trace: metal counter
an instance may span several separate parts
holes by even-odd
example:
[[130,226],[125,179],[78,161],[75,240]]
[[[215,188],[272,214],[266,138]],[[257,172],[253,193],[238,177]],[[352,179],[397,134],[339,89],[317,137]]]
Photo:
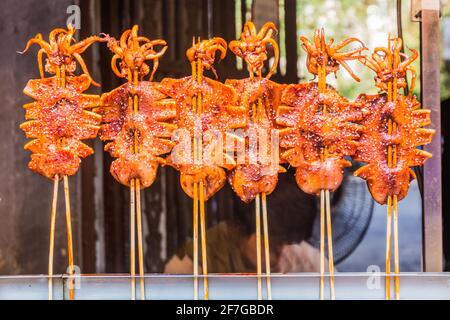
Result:
[[[75,299],[130,299],[130,276],[118,274],[108,275],[82,275],[74,277],[75,285]],[[450,273],[401,273],[401,299],[450,299]],[[338,273],[335,277],[337,299],[384,299],[384,274],[376,273]],[[273,299],[319,299],[319,274],[304,273],[302,274],[272,274],[272,293]],[[256,300],[257,295],[255,275],[226,274],[209,275],[209,285],[210,299],[237,300]],[[145,279],[145,290],[147,299],[193,299],[193,280],[191,275],[176,275],[146,274]],[[44,275],[36,276],[0,276],[0,299],[48,299],[48,277]],[[66,275],[55,275],[53,279],[53,294],[55,300],[68,299],[70,278]],[[136,276],[136,299],[140,299],[139,278]],[[201,277],[199,277],[199,292],[201,300],[203,291]],[[325,278],[325,298],[328,298],[328,279]],[[263,291],[265,288],[265,282],[263,278]],[[392,279],[392,290],[395,285]],[[263,298],[267,294],[264,290]]]

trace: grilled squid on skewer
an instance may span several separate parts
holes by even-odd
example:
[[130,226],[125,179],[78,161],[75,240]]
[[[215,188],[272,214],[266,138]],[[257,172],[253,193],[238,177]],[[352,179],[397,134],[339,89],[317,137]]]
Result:
[[[353,38],[347,39],[336,45],[333,38],[326,41],[324,29],[316,29],[312,43],[304,36],[300,37],[303,49],[307,52],[306,66],[309,72],[318,77],[318,81],[304,84],[289,85],[282,94],[282,105],[278,108],[277,121],[284,129],[280,130],[280,145],[282,149],[281,159],[296,168],[296,180],[298,185],[304,192],[320,196],[321,209],[320,214],[320,298],[324,299],[325,224],[327,229],[330,278],[330,298],[335,300],[334,277],[334,268],[332,242],[330,192],[334,191],[342,184],[344,168],[352,165],[345,157],[354,154],[358,145],[358,140],[362,127],[356,123],[361,120],[365,112],[364,108],[359,103],[352,103],[343,97],[333,88],[326,83],[328,73],[336,73],[342,66],[351,76],[354,80],[360,81],[348,65],[346,61],[362,59],[361,52],[366,49],[360,40]],[[340,50],[353,43],[360,44],[356,48],[345,51]]]
[[[320,195],[320,190],[326,190],[335,191],[340,185],[343,179],[343,169],[352,165],[345,157],[353,155],[359,143],[358,141],[362,126],[356,123],[361,120],[366,111],[362,109],[362,105],[350,102],[339,94],[334,88],[328,85],[324,93],[319,93],[317,83],[313,82],[304,84],[290,85],[284,90],[281,100],[283,104],[278,108],[277,123],[285,129],[280,129],[280,145],[282,152],[280,158],[296,168],[296,176],[297,184],[304,192],[315,195]],[[322,156],[324,147],[328,147],[326,157]],[[321,112],[325,107],[328,112]]]
[[[136,299],[135,280],[135,246],[137,230],[137,239],[140,288],[140,299],[145,301],[143,235],[140,191],[152,185],[156,177],[158,166],[165,161],[160,157],[172,151],[173,143],[169,140],[175,127],[171,122],[176,113],[173,102],[164,95],[158,88],[158,84],[152,81],[159,64],[159,60],[167,49],[166,42],[162,40],[151,40],[146,37],[138,35],[138,26],[136,25],[122,33],[119,41],[105,34],[109,49],[114,53],[111,62],[111,67],[116,77],[128,79],[126,83],[111,91],[103,94],[101,98],[101,106],[96,110],[102,117],[102,126],[99,135],[102,140],[109,141],[104,148],[115,158],[111,165],[110,172],[117,181],[130,188],[130,270],[131,300]],[[147,61],[154,61],[151,71]],[[149,75],[149,82],[143,79]],[[158,52],[157,47],[162,47]]]
[[[81,55],[92,43],[105,40],[104,38],[93,36],[79,42],[75,40],[74,36],[76,29],[70,24],[67,29],[59,28],[51,30],[48,42],[39,34],[27,42],[23,54],[34,44],[41,46],[37,55],[40,79],[30,80],[24,90],[25,94],[35,100],[25,105],[27,122],[21,124],[21,129],[25,131],[26,137],[34,139],[25,145],[25,149],[32,151],[31,160],[28,165],[30,169],[54,181],[51,217],[48,274],[48,293],[49,299],[53,299],[53,290],[52,286],[53,266],[54,240],[59,179],[63,179],[66,211],[69,275],[74,273],[70,202],[70,197],[68,177],[74,174],[78,171],[81,159],[93,153],[92,149],[81,141],[88,139],[95,138],[100,127],[101,117],[90,111],[99,104],[99,96],[84,94],[91,84],[99,86],[91,77]],[[82,70],[82,75],[74,75],[78,64]],[[74,290],[72,286],[69,292],[70,299],[74,299]],[[45,78],[46,72],[54,76]],[[44,66],[43,58],[46,56]]]
[[[178,129],[182,130],[191,140],[206,133],[213,135],[218,134],[221,141],[225,141],[227,133],[231,130],[245,127],[247,120],[244,109],[237,105],[237,94],[235,90],[217,81],[202,76],[200,81],[192,76],[179,79],[166,78],[161,81],[161,90],[176,102],[177,117],[174,122]],[[178,160],[171,156],[167,159],[167,163],[180,171],[180,183],[186,194],[193,198],[194,194],[193,185],[202,181],[205,189],[205,202],[224,186],[226,179],[225,169],[231,169],[235,164],[234,159],[229,157],[224,147],[213,148],[216,154],[204,158],[203,154],[211,143],[218,142],[214,139],[210,140],[203,137],[201,144],[202,153],[201,158],[194,162],[194,149],[183,156],[178,155]],[[220,38],[214,38],[196,43],[192,48],[188,49],[186,54],[190,62],[200,61],[202,69],[215,71],[213,67],[215,52],[220,51],[220,59],[225,56],[227,46],[225,41]],[[196,104],[201,94],[201,112]]]
[[[376,95],[361,95],[356,99],[370,111],[361,123],[364,127],[361,133],[360,143],[353,159],[367,163],[353,174],[366,180],[369,190],[373,197],[379,204],[387,204],[386,248],[386,299],[390,299],[391,295],[390,279],[389,275],[391,271],[391,234],[393,229],[394,243],[395,298],[400,299],[400,275],[398,236],[398,201],[402,200],[407,194],[410,182],[416,177],[410,166],[420,166],[433,155],[425,151],[418,149],[417,147],[430,143],[435,130],[422,128],[431,123],[429,110],[420,109],[420,104],[412,94],[416,79],[415,71],[411,64],[418,57],[418,53],[413,49],[410,58],[401,52],[402,44],[401,38],[388,38],[388,47],[377,47],[371,55],[362,57],[358,60],[376,72],[375,85],[380,89],[380,93]],[[411,84],[408,97],[403,95],[398,90],[407,87],[406,73],[411,73]]]

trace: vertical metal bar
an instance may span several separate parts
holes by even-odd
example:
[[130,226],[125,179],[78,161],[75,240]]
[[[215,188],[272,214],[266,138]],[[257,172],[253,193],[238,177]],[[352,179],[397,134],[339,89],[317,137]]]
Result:
[[443,251],[442,206],[441,139],[441,134],[440,125],[441,121],[440,106],[440,39],[439,16],[439,7],[435,10],[426,9],[421,11],[421,55],[422,101],[425,108],[431,109],[432,128],[437,131],[431,144],[425,146],[425,150],[432,153],[433,157],[426,162],[424,166],[423,230],[424,271],[429,272],[441,272],[443,267],[443,261],[442,259]]
[[213,0],[207,0],[207,36],[208,38],[212,38],[213,36]]
[[[76,199],[75,203],[81,203],[81,210],[74,210],[74,233],[75,247],[80,248],[81,255],[76,258],[84,273],[104,272],[104,269],[100,270],[96,270],[96,263],[101,259],[97,259],[99,242],[98,238],[102,238],[101,235],[95,232],[99,230],[99,222],[97,218],[97,214],[99,210],[99,197],[101,200],[104,194],[96,189],[98,182],[102,183],[102,174],[103,170],[101,160],[102,162],[103,145],[97,141],[88,141],[87,144],[94,149],[94,154],[90,157],[84,159],[82,169],[75,179],[79,179],[80,183],[76,188]],[[100,33],[100,21],[97,19],[100,8],[100,2],[88,0],[81,0],[79,3],[81,7],[81,12],[89,13],[81,15],[81,23],[82,27],[79,31],[79,38],[85,38],[91,35]],[[99,69],[97,64],[91,62],[98,60],[99,46],[94,46],[85,53],[83,57],[86,63],[92,66],[90,70],[92,76],[96,79],[100,79]],[[101,170],[96,166],[101,163]],[[82,226],[77,228],[77,221]],[[81,246],[78,242],[77,239],[81,239]],[[101,91],[95,91],[96,94]],[[79,211],[80,216],[77,215]]]
[[297,70],[297,41],[298,43],[297,34],[297,22],[296,17],[297,13],[296,8],[296,1],[290,0],[285,0],[285,19],[286,41],[286,68],[285,83],[298,83]]

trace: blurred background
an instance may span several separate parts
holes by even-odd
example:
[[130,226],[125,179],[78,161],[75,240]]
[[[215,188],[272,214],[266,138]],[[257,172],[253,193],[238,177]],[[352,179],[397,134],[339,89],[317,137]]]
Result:
[[[36,59],[37,47],[24,56],[19,54],[28,39],[41,32],[46,39],[51,29],[64,26],[70,14],[68,7],[75,4],[80,7],[81,28],[77,35],[78,40],[102,32],[118,37],[134,24],[139,24],[141,34],[153,39],[158,37],[167,41],[169,49],[162,59],[155,80],[167,77],[184,77],[191,73],[184,51],[191,45],[193,35],[203,38],[221,36],[228,42],[239,37],[244,21],[253,20],[259,29],[266,21],[272,21],[279,27],[278,38],[281,56],[279,67],[272,80],[281,83],[296,83],[313,80],[305,65],[306,56],[298,41],[300,34],[311,38],[316,28],[324,27],[327,35],[338,42],[349,37],[358,37],[371,50],[377,46],[386,46],[388,35],[397,36],[399,16],[405,47],[420,50],[420,24],[411,20],[410,1],[378,0],[237,0],[233,1],[209,0],[39,0],[5,0],[0,3],[0,32],[2,43],[0,50],[0,124],[0,274],[46,274],[52,182],[27,169],[30,154],[22,148],[27,140],[18,125],[24,121],[24,111],[21,106],[30,100],[21,92],[28,80],[39,77]],[[75,262],[83,273],[123,273],[129,271],[129,190],[115,181],[109,173],[111,158],[103,150],[103,143],[97,139],[88,143],[95,148],[95,154],[83,160],[81,170],[70,179],[74,235]],[[332,207],[336,262],[338,271],[365,271],[372,265],[384,271],[386,208],[373,203],[364,181],[354,178],[352,173],[359,163],[348,171],[342,187],[333,197]],[[178,173],[170,168],[161,168],[155,183],[142,194],[143,203],[146,272],[163,272],[168,261],[187,246],[192,232],[192,200],[185,195],[180,187]],[[307,243],[315,249],[318,245],[317,202],[315,198],[302,193],[296,186],[293,171],[281,175],[278,188],[268,199],[271,237],[285,244]],[[400,257],[402,271],[422,271],[422,212],[420,191],[417,182],[412,182],[408,197],[399,205]],[[227,185],[207,203],[207,227],[214,232],[219,225],[242,226],[246,236],[252,235],[253,205],[243,205]],[[95,44],[83,54],[94,79],[102,84],[102,89],[90,88],[90,93],[108,92],[122,83],[110,70],[111,53],[104,44]],[[359,64],[350,64],[361,80],[358,84],[346,72],[339,72],[336,78],[329,76],[329,81],[345,98],[354,99],[361,93],[376,93],[373,72]],[[442,47],[441,94],[444,107],[450,97],[450,8],[442,1]],[[66,264],[64,206],[60,200],[57,220],[55,272],[64,272]],[[219,79],[246,78],[246,70],[241,61],[230,52],[217,66]],[[449,213],[444,215],[444,240],[448,267],[450,254]],[[421,98],[420,80],[413,93]],[[443,124],[448,123],[448,112],[443,109]],[[414,64],[420,79],[420,58]],[[448,153],[444,148],[444,164]]]

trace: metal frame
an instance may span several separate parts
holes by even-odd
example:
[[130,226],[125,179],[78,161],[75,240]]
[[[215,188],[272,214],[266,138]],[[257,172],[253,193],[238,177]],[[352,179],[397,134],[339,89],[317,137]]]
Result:
[[431,110],[432,128],[436,130],[435,136],[431,144],[425,146],[425,150],[431,152],[433,156],[424,166],[423,222],[423,257],[424,271],[429,272],[439,272],[443,270],[443,239],[442,216],[442,158],[440,92],[440,9],[438,0],[429,0],[427,1],[422,1],[420,14],[421,22],[421,82],[422,102],[423,106]]

